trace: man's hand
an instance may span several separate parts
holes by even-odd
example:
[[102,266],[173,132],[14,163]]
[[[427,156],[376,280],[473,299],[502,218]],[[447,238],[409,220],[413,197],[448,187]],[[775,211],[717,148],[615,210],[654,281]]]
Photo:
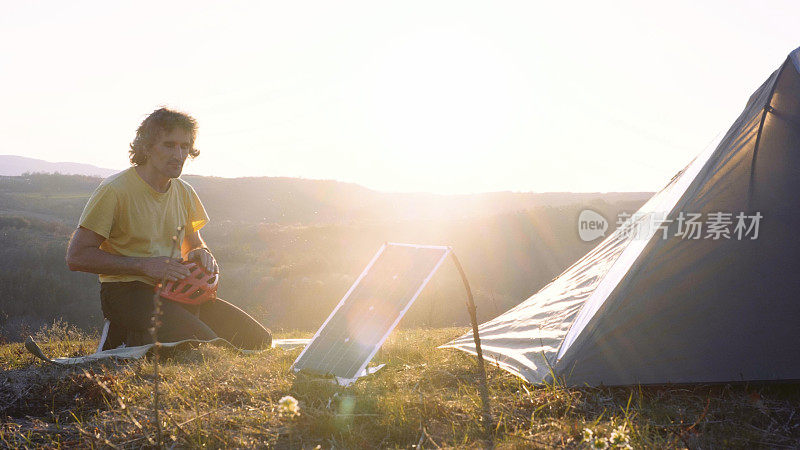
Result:
[[147,258],[142,258],[141,265],[141,270],[143,274],[159,282],[163,279],[167,281],[177,281],[188,277],[191,273],[189,269],[178,260],[167,258],[169,257],[149,257]]
[[209,250],[205,246],[200,248],[196,248],[187,253],[186,258],[190,261],[194,261],[198,263],[202,266],[208,271],[215,274],[219,272],[219,268],[217,263],[215,259]]

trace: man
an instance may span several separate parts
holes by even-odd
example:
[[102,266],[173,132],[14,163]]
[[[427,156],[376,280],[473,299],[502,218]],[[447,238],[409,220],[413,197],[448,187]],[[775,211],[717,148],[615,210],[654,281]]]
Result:
[[[101,303],[104,316],[111,322],[103,349],[114,348],[120,345],[134,346],[152,342],[150,332],[156,284],[162,280],[177,281],[189,277],[190,271],[177,256],[201,265],[212,274],[219,271],[217,262],[200,235],[200,229],[210,220],[193,187],[179,178],[187,157],[197,157],[199,152],[194,146],[197,128],[195,119],[184,113],[161,107],[148,116],[139,126],[129,152],[131,167],[104,180],[90,197],[68,246],[66,261],[70,270],[99,274]],[[159,341],[170,342],[193,338],[205,340],[221,337],[242,348],[253,349],[271,345],[271,333],[240,309],[222,299],[216,299],[199,306],[190,306],[162,298],[161,319],[158,335]],[[180,244],[180,255],[173,255],[173,238],[176,234]]]

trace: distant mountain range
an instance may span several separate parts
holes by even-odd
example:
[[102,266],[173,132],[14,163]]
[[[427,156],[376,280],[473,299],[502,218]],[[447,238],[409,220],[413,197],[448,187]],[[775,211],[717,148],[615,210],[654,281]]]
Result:
[[[517,212],[540,208],[561,208],[572,205],[601,208],[610,205],[633,212],[653,195],[648,192],[575,193],[567,192],[534,193],[506,192],[454,195],[423,193],[388,193],[375,191],[356,184],[329,180],[317,180],[283,177],[258,177],[230,178],[184,175],[197,191],[210,214],[218,221],[283,223],[288,224],[309,224],[459,219]],[[0,156],[0,215],[24,211],[58,217],[71,223],[78,217],[89,195],[103,178],[118,171],[74,163],[54,163],[17,156]],[[25,172],[32,173],[43,172],[52,174],[20,177]]]
[[98,167],[88,164],[69,162],[52,162],[26,157],[14,155],[0,155],[0,175],[7,176],[17,176],[27,173],[55,173],[106,177],[119,171],[119,170]]
[[535,193],[499,192],[449,195],[426,193],[392,193],[378,192],[356,184],[335,181],[277,177],[226,178],[186,175],[181,177],[193,185],[211,214],[230,220],[248,222],[256,221],[304,224],[342,222],[452,219],[510,213],[543,207],[556,208],[578,204],[590,207],[595,204],[623,204],[633,212],[654,194],[647,192],[577,193],[565,192]]

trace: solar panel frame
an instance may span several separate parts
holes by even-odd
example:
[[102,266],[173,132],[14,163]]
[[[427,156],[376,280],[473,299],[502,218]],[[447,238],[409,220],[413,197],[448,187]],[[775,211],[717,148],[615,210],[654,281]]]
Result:
[[[452,250],[450,246],[439,246],[396,243],[387,242],[383,244],[356,280],[297,358],[292,366],[293,371],[307,370],[322,375],[334,375],[340,383],[348,384],[352,382],[365,372],[366,367],[405,314]],[[433,255],[429,261],[433,263],[432,267],[409,297],[401,296],[400,299],[405,299],[405,304],[397,302],[396,307],[402,306],[382,335],[374,344],[365,345],[362,349],[371,348],[365,360],[360,358],[351,360],[353,364],[360,362],[358,369],[354,372],[352,363],[344,374],[340,369],[338,374],[333,371],[339,369],[339,364],[348,360],[343,357],[338,360],[331,370],[321,369],[318,363],[314,369],[307,367],[314,364],[307,360],[307,352],[311,349],[317,350],[314,344],[324,332],[329,331],[328,326],[337,318],[337,314],[343,314],[343,308],[351,307],[348,301],[355,290],[361,286],[362,282],[388,248],[393,246],[422,249],[441,250],[441,255]],[[360,356],[359,347],[355,346],[361,342],[356,339],[352,345],[345,347],[347,352],[355,349],[355,356]],[[365,327],[358,330],[362,332],[366,330],[373,331]],[[334,347],[328,347],[329,353]],[[345,325],[347,317],[343,318]],[[347,336],[345,342],[350,341]],[[381,328],[377,327],[377,333]],[[322,360],[326,359],[327,355]]]

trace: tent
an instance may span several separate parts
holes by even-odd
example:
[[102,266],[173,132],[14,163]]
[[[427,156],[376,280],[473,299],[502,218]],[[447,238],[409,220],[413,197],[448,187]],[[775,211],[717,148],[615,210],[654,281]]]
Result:
[[[800,379],[800,176],[800,49],[796,50],[751,96],[743,112],[717,144],[703,151],[635,214],[596,247],[533,296],[479,328],[485,359],[535,384],[557,377],[569,385],[615,385]],[[469,333],[443,346],[475,353]]]

